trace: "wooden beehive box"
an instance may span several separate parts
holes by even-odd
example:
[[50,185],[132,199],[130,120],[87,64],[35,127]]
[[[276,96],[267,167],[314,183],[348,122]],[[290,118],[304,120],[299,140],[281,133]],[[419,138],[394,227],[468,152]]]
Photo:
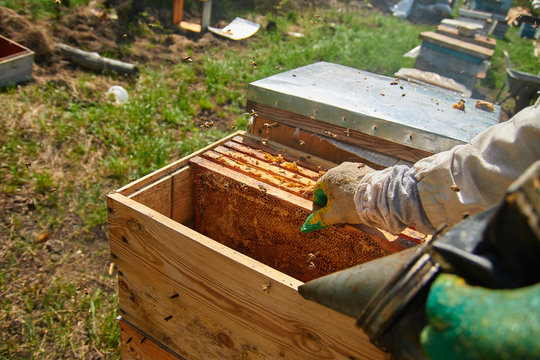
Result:
[[34,56],[34,52],[27,48],[7,38],[0,35],[0,88],[19,83],[29,81],[32,79],[32,68]]
[[[245,217],[244,226],[255,219],[249,212],[256,202],[264,198],[282,201],[274,206],[275,211],[291,211],[285,215],[301,222],[310,210],[309,191],[300,186],[291,191],[286,191],[289,185],[278,180],[273,185],[261,178],[235,168],[239,162],[260,161],[259,167],[291,179],[298,174],[297,182],[314,181],[317,177],[316,167],[327,168],[335,164],[243,132],[238,132],[208,147],[109,194],[108,199],[110,249],[113,262],[117,263],[121,320],[122,359],[131,359],[384,359],[388,356],[373,345],[355,324],[355,320],[302,298],[296,289],[306,280],[351,264],[325,260],[329,252],[320,242],[313,247],[291,247],[291,253],[275,251],[282,257],[273,257],[271,247],[252,252],[248,241],[256,241],[258,231],[263,238],[273,232],[261,219],[258,226],[246,227],[236,226],[237,237],[229,242],[218,232],[228,226],[214,227],[202,224],[203,217],[214,216],[217,222],[235,221],[235,217]],[[342,232],[355,234],[369,243],[369,249],[360,249],[360,253],[380,256],[396,250],[421,237],[411,231],[396,237],[372,228],[375,235],[355,229],[324,229],[327,236],[341,233],[344,249],[330,242],[330,252],[341,252],[345,260],[355,251]],[[231,193],[253,194],[251,204],[233,203],[222,193],[206,194],[206,203],[197,206],[201,191],[222,191],[231,186]],[[220,242],[195,230],[196,226],[218,238]],[[299,169],[286,169],[294,158]],[[241,242],[241,233],[246,233],[246,243]],[[302,235],[298,230],[298,241],[302,242]]]

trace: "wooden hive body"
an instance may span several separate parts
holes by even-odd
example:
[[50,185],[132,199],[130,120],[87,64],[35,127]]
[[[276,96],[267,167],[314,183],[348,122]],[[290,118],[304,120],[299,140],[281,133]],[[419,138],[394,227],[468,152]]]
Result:
[[[314,238],[310,246],[294,248],[290,241],[280,252],[282,258],[269,255],[281,236],[269,240],[270,247],[250,254],[251,244],[242,242],[266,239],[267,235],[255,236],[261,228],[276,227],[275,220],[269,212],[266,223],[251,216],[244,229],[238,226],[231,230],[252,236],[247,241],[238,236],[222,243],[215,240],[220,234],[205,235],[217,230],[201,225],[205,218],[199,211],[214,207],[221,222],[249,215],[242,203],[251,200],[251,207],[259,201],[269,201],[293,220],[294,226],[281,231],[298,233],[298,225],[311,210],[310,195],[305,186],[291,187],[270,175],[274,171],[291,171],[272,161],[263,162],[264,156],[253,144],[265,142],[251,135],[240,132],[221,140],[201,151],[171,164],[108,195],[109,237],[112,261],[117,263],[122,353],[122,359],[383,359],[388,355],[375,347],[355,324],[356,320],[302,298],[297,291],[302,281],[347,264],[337,262],[330,256],[336,245],[323,238]],[[298,167],[296,182],[315,181],[319,169],[310,167],[312,163],[327,169],[334,164],[268,141],[264,148],[272,156],[277,157],[280,150],[284,160],[296,159]],[[195,191],[200,182],[213,191],[223,191],[227,181],[238,197],[230,205],[220,192],[207,198],[200,208],[196,206],[199,195]],[[386,249],[378,243],[384,236],[364,235],[373,241],[368,247],[379,255],[399,249],[407,236],[395,237]],[[258,161],[266,172],[259,177],[249,176],[249,171],[260,171],[253,166],[246,172],[236,171],[239,151],[246,161]],[[358,229],[341,229],[357,235]],[[336,230],[327,229],[329,237]],[[201,226],[201,232],[194,229]]]

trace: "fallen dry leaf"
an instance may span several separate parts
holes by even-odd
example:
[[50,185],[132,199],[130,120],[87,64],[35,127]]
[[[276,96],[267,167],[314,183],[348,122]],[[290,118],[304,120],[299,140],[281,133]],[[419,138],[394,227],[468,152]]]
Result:
[[52,234],[50,231],[45,230],[36,235],[35,242],[37,243],[42,243],[48,240]]

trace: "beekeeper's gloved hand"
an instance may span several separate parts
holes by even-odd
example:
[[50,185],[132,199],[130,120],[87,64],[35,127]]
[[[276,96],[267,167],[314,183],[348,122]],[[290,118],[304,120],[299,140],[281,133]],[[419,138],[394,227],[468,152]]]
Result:
[[314,207],[314,211],[307,219],[301,229],[302,232],[307,233],[314,230],[318,230],[332,224],[341,223],[357,224],[361,222],[358,217],[354,200],[354,195],[359,184],[362,178],[367,174],[374,171],[372,168],[360,163],[345,162],[340,165],[331,169],[325,174],[320,179],[315,185],[313,199]]
[[540,342],[538,338],[540,331],[540,284],[511,290],[495,290],[470,286],[461,277],[442,273],[435,281],[430,290],[426,304],[426,312],[428,324],[421,333],[420,339],[428,356],[434,360],[442,360],[459,359],[463,360],[484,359],[540,359]]
[[361,224],[379,228],[394,233],[399,233],[408,226],[414,225],[416,229],[426,234],[433,234],[435,230],[427,217],[421,204],[417,186],[418,182],[414,176],[416,168],[403,165],[398,165],[379,171],[375,171],[368,167],[361,167],[355,163],[345,163],[328,171],[315,186],[314,199],[314,213],[308,217],[302,228],[304,233],[320,229],[330,224],[340,223]]

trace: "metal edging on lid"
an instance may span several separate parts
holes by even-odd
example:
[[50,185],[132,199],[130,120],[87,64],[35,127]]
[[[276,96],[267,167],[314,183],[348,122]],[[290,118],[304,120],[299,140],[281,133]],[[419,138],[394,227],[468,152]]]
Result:
[[[320,121],[354,130],[399,144],[434,153],[450,149],[456,145],[467,143],[483,130],[498,123],[501,108],[496,105],[493,113],[474,107],[475,100],[463,97],[461,94],[433,86],[421,85],[344,66],[325,62],[320,62],[281,73],[250,83],[248,89],[248,99],[252,101],[305,116]],[[465,112],[451,106],[464,98],[466,104]]]

